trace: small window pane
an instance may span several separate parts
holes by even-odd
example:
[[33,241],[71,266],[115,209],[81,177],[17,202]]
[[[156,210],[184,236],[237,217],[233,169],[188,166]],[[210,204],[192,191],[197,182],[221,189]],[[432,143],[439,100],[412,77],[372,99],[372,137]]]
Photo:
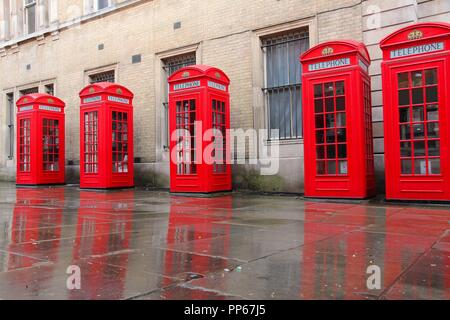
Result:
[[434,87],[427,87],[426,90],[426,102],[430,103],[431,102],[437,102],[438,100],[438,87],[436,86],[432,86]]
[[398,88],[407,88],[409,87],[408,78],[408,73],[399,73],[398,76]]
[[439,120],[438,105],[428,105],[427,108],[427,120],[430,121],[435,121]]
[[425,141],[415,141],[414,144],[414,155],[417,156],[425,156],[426,154],[425,145]]
[[425,71],[426,85],[432,85],[437,84],[437,69],[430,69]]
[[323,86],[322,84],[318,84],[314,86],[314,94],[315,98],[318,98],[323,97]]
[[326,142],[329,143],[335,143],[336,136],[335,134],[335,130],[333,129],[329,130],[327,130],[326,133]]
[[410,125],[401,125],[400,128],[400,139],[403,140],[410,140],[411,138],[411,132]]
[[410,109],[408,108],[400,108],[399,111],[400,115],[399,116],[400,123],[406,123],[410,122]]
[[346,129],[344,128],[339,128],[341,129],[337,129],[337,138],[338,142],[346,142]]
[[337,113],[336,115],[336,119],[337,127],[345,127],[346,125],[346,114],[344,113]]
[[326,168],[325,161],[317,161],[317,174],[321,175],[325,175],[326,173]]
[[425,135],[424,125],[422,124],[414,124],[413,126],[413,130],[414,138],[419,139],[425,138],[424,137],[424,133]]
[[334,98],[327,98],[325,103],[326,107],[326,112],[334,112]]
[[414,164],[414,173],[416,174],[423,175],[427,174],[426,161],[425,159],[415,159]]
[[412,161],[408,159],[404,160],[401,160],[401,170],[402,174],[412,174]]
[[342,159],[347,158],[347,148],[346,144],[339,144],[338,147],[338,158]]
[[316,115],[315,118],[315,125],[317,129],[324,128],[324,116],[322,115]]
[[336,100],[336,111],[344,111],[345,109],[345,97],[337,97]]
[[337,162],[339,163],[339,174],[348,174],[348,162],[346,161],[341,161]]
[[439,138],[439,123],[437,122],[427,123],[427,134],[428,138]]
[[424,121],[424,108],[422,107],[414,107],[413,110],[413,122],[419,122]]
[[334,161],[327,161],[327,173],[330,174],[336,174],[336,161],[332,160]]
[[317,146],[317,159],[325,159],[325,147],[323,146]]
[[441,172],[440,163],[440,159],[431,159],[429,160],[430,172],[432,174],[440,174]]
[[325,96],[333,96],[334,94],[334,85],[331,81],[331,83],[325,83]]
[[428,155],[431,156],[440,156],[440,141],[438,140],[430,140],[432,141],[428,141]]
[[423,89],[421,88],[417,88],[419,89],[413,89],[412,92],[412,103],[415,104],[422,104],[424,102]]
[[402,90],[400,91],[399,92],[399,104],[400,106],[405,105],[409,105],[410,103],[410,101],[409,90]]
[[336,95],[344,95],[345,93],[344,85],[344,81],[339,81],[337,82],[336,83]]
[[422,71],[414,71],[416,72],[412,72],[412,83],[413,87],[418,87],[423,85],[422,76]]
[[327,159],[332,159],[336,158],[336,149],[335,145],[328,145],[327,148]]
[[323,103],[323,99],[316,99],[315,102],[315,113],[323,113],[324,111]]
[[400,145],[401,145],[400,150],[401,148],[401,156],[404,157],[411,157],[412,153],[412,147],[411,142],[401,142]]
[[324,143],[324,131],[322,130],[318,130],[320,131],[316,131],[316,142],[317,144],[321,144]]

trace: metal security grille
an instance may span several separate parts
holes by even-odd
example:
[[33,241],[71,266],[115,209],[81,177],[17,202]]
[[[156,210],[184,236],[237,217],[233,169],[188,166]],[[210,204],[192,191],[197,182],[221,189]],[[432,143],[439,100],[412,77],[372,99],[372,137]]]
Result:
[[39,92],[39,88],[37,87],[31,87],[33,88],[23,89],[25,90],[20,90],[20,95],[22,96],[30,94],[38,93]]
[[164,122],[163,124],[164,128],[163,139],[164,143],[164,147],[167,151],[170,143],[168,116],[168,100],[169,88],[167,84],[167,81],[170,76],[177,71],[182,68],[196,64],[196,52],[171,57],[163,60],[164,65],[163,68],[165,72],[165,78],[166,89],[165,96],[163,104],[164,114]]
[[90,84],[92,84],[102,82],[107,82],[114,83],[115,81],[115,71],[113,70],[109,70],[111,71],[107,71],[95,74],[89,76],[89,80]]
[[265,53],[265,68],[266,86],[263,90],[265,94],[268,120],[269,138],[274,140],[281,139],[293,139],[302,137],[301,102],[302,98],[301,91],[301,68],[299,56],[309,48],[309,34],[307,29],[302,29],[287,33],[279,34],[262,39],[262,48]]

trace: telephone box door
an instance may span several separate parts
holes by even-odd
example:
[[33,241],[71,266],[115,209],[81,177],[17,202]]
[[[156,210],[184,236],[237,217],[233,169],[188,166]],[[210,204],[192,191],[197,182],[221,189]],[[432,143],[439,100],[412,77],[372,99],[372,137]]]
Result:
[[390,80],[394,94],[391,95],[391,105],[397,107],[390,109],[386,120],[396,124],[390,128],[394,143],[390,143],[391,152],[394,156],[391,162],[386,165],[395,178],[391,180],[399,184],[393,189],[400,190],[415,190],[415,196],[420,197],[422,193],[437,194],[445,192],[445,182],[449,178],[449,150],[441,147],[449,144],[449,137],[443,133],[448,132],[448,112],[445,108],[448,104],[447,97],[444,93],[446,89],[444,81],[444,62],[431,62],[399,67],[391,69]]
[[[348,145],[347,136],[348,126],[352,124],[346,121],[350,116],[350,110],[347,106],[349,99],[348,95],[351,89],[348,86],[349,76],[337,76],[335,77],[312,82],[310,96],[314,97],[313,110],[314,118],[309,121],[313,121],[315,149],[312,158],[314,162],[311,167],[315,169],[317,179],[309,182],[316,184],[315,189],[324,189],[331,188],[337,192],[340,190],[345,191],[350,187],[348,178],[349,170]],[[333,186],[328,186],[327,177],[343,178],[337,180],[333,180]]]

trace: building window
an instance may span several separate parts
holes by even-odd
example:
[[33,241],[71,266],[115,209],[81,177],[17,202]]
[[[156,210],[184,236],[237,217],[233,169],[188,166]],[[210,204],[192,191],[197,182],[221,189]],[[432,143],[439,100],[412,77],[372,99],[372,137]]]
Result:
[[163,59],[163,67],[165,75],[164,83],[165,85],[165,90],[163,102],[164,114],[163,129],[163,133],[164,149],[167,150],[169,149],[169,138],[170,140],[169,131],[168,108],[169,85],[167,81],[170,76],[177,71],[182,68],[196,64],[196,53],[194,52],[176,56]]
[[274,140],[296,139],[302,137],[302,120],[301,116],[302,98],[301,92],[302,88],[301,71],[299,56],[309,48],[309,36],[308,29],[297,30],[262,38],[262,46],[265,56],[265,78],[266,86],[263,90],[265,94],[269,134],[269,139]]
[[106,8],[110,6],[110,0],[97,0],[95,1],[96,3],[96,8],[94,9],[99,10]]
[[25,16],[25,21],[27,30],[27,34],[31,34],[35,32],[36,32],[37,10],[36,11],[37,5],[37,0],[25,0],[24,6]]
[[37,87],[32,87],[30,88],[24,89],[19,91],[20,95],[20,96],[24,96],[25,95],[37,93],[39,92],[39,88]]
[[15,109],[14,102],[14,94],[9,92],[6,96],[7,103],[7,107],[8,135],[9,135],[8,140],[8,159],[13,159],[14,155],[14,138],[15,140],[14,133],[14,114],[15,116],[14,109]]
[[107,71],[89,75],[89,83],[92,84],[102,82],[109,82],[114,83],[115,81],[115,71],[113,70],[109,70],[111,71]]
[[54,96],[54,84],[52,83],[50,84],[48,84],[44,86],[44,89],[45,93],[50,95]]

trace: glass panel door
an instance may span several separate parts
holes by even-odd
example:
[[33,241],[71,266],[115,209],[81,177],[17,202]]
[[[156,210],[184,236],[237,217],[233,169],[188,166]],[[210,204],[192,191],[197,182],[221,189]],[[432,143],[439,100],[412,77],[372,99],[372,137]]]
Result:
[[397,74],[398,105],[399,121],[400,145],[400,171],[402,175],[437,175],[441,173],[439,118],[438,81],[437,68],[415,70],[411,72],[402,72]]
[[114,173],[128,173],[128,114],[125,112],[112,111],[112,169]]
[[84,168],[84,172],[90,174],[98,173],[98,111],[92,111],[90,112],[85,112],[84,115]]
[[214,148],[212,156],[214,160],[213,165],[213,172],[218,174],[226,172],[226,123],[225,102],[212,99],[212,124],[214,132],[213,141]]
[[348,175],[347,142],[346,111],[345,81],[334,81],[314,85],[314,103],[315,125],[316,161],[316,175]]
[[195,145],[196,135],[195,125],[196,117],[196,101],[195,99],[176,101],[176,132],[177,154],[177,175],[191,175],[197,173],[196,158],[196,143]]
[[50,119],[43,119],[43,170],[52,172],[59,171],[59,121]]
[[30,172],[31,166],[30,167],[31,157],[31,123],[30,119],[21,119],[19,123],[19,140],[20,148],[19,167],[20,172]]

